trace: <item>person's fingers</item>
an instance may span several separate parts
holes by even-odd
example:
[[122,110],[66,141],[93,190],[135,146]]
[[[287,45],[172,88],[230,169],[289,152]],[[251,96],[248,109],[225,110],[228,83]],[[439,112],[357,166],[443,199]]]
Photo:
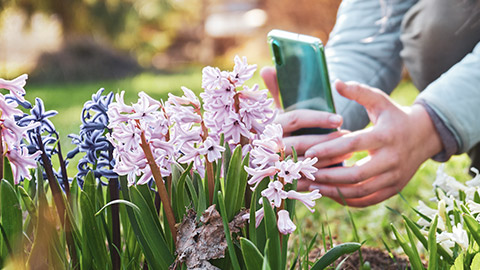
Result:
[[276,117],[275,122],[282,125],[284,133],[289,133],[297,130],[303,128],[323,128],[332,129],[340,127],[344,119],[339,115],[327,112],[312,110],[300,109],[287,112],[280,114]]
[[387,172],[381,175],[366,180],[360,183],[348,185],[324,185],[313,183],[308,187],[312,190],[318,189],[322,195],[329,197],[336,197],[340,198],[342,195],[345,199],[360,198],[365,197],[370,195],[380,190],[388,188],[397,184],[392,174]]
[[[390,187],[380,190],[374,193],[367,196],[361,198],[349,199],[345,199],[347,205],[354,207],[364,207],[374,205],[383,201],[397,194],[401,191],[402,187],[394,186],[390,186]],[[334,199],[338,201],[339,198]]]
[[319,160],[314,166],[319,169],[328,167],[329,166],[341,163],[346,160],[352,157],[353,153],[349,153],[343,156],[333,157]]
[[277,108],[281,108],[280,96],[279,91],[278,83],[276,75],[276,71],[274,67],[266,66],[268,67],[263,67],[260,72],[260,74],[263,79],[266,86],[269,90],[274,100],[275,104]]
[[367,161],[363,160],[359,161],[356,165],[349,167],[336,167],[321,169],[314,173],[315,181],[322,184],[354,184],[362,182],[372,177],[380,175],[392,169],[396,165],[397,161],[395,158],[390,158],[387,154],[379,153],[369,160],[370,156],[366,157]]
[[292,146],[299,156],[304,155],[305,151],[315,145],[350,133],[350,131],[345,130],[341,130],[327,134],[319,135],[305,135],[286,137],[283,139],[286,149],[285,153],[288,155],[292,154]]
[[310,185],[315,182],[312,181],[307,179],[299,179],[297,182],[297,191],[309,191],[311,190]]
[[362,130],[356,131],[320,144],[313,146],[305,152],[305,157],[317,157],[320,159],[347,155],[345,154],[366,150],[373,150],[378,148],[383,145],[387,144],[386,142],[391,139],[382,133],[372,132],[372,127]]
[[381,109],[390,104],[388,101],[388,96],[384,92],[379,89],[371,87],[355,82],[344,82],[337,80],[335,83],[335,88],[337,89],[338,93],[347,98],[355,101],[364,106],[368,111],[374,108]]

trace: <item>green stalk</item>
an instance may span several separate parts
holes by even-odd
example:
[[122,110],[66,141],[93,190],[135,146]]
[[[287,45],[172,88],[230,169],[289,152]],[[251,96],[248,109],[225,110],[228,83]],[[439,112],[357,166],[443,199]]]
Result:
[[170,230],[175,243],[176,243],[176,236],[175,219],[174,215],[170,201],[170,198],[167,191],[161,175],[160,170],[156,163],[154,158],[150,147],[146,139],[144,132],[142,130],[141,137],[141,146],[145,154],[147,161],[149,165],[154,179],[157,186],[159,196],[164,208],[165,213]]

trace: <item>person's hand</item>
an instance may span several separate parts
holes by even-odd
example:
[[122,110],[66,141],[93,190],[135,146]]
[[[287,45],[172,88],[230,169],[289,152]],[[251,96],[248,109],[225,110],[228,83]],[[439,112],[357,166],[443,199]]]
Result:
[[315,182],[304,180],[299,181],[299,188],[306,190],[319,189],[320,193],[342,203],[339,191],[343,196],[347,204],[356,207],[362,207],[378,203],[400,192],[412,177],[421,164],[432,156],[440,152],[442,148],[442,144],[438,134],[428,114],[423,106],[416,104],[410,107],[402,107],[398,105],[380,90],[353,82],[345,83],[339,81],[335,83],[337,91],[342,95],[363,105],[366,109],[373,126],[359,131],[353,132],[313,146],[304,152],[305,157],[317,157],[322,165],[337,163],[339,159],[355,152],[366,150],[369,155],[350,167],[338,167],[319,169],[315,175]]
[[[343,121],[342,116],[335,114],[321,111],[300,109],[278,114],[275,120],[276,123],[281,124],[284,132],[284,142],[286,146],[286,155],[291,154],[293,146],[300,159],[303,159],[303,156],[306,150],[317,144],[333,139],[348,133],[347,131],[339,131],[324,135],[303,135],[290,137],[290,133],[302,128],[315,128],[317,127],[329,129],[336,129],[340,127]],[[277,81],[275,68],[271,67],[263,67],[260,73],[275,102],[277,109],[281,107],[279,95],[279,90]],[[322,163],[317,163],[317,166],[321,167]],[[343,161],[344,159],[338,161]]]

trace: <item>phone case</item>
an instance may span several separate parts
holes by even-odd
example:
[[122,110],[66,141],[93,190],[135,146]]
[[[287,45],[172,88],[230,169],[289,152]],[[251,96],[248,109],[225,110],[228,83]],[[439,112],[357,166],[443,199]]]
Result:
[[[324,54],[324,48],[320,39],[310,36],[293,33],[280,30],[273,30],[267,35],[276,68],[281,101],[285,111],[297,109],[309,109],[325,111],[335,113],[335,109],[333,101],[327,67]],[[323,134],[331,132],[336,130],[327,130],[319,128],[302,130],[297,133],[304,134]]]

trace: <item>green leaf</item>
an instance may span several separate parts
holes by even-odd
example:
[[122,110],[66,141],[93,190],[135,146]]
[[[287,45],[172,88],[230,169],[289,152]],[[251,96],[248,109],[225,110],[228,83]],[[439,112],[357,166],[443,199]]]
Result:
[[464,270],[464,265],[465,255],[463,252],[459,254],[457,258],[456,258],[454,263],[450,269],[451,270]]
[[82,232],[82,236],[85,240],[83,250],[89,250],[91,256],[93,260],[93,265],[98,269],[104,269],[104,267],[111,267],[110,263],[111,263],[107,248],[105,244],[106,237],[104,231],[99,228],[98,222],[95,217],[95,213],[94,208],[92,201],[89,196],[85,191],[80,191],[80,205],[82,216],[82,221],[83,227]]
[[[203,182],[202,184],[202,180],[198,172],[194,172],[194,184],[197,183],[198,187],[198,204],[195,210],[196,210],[196,213],[203,213],[206,209],[207,208],[208,194],[205,192]],[[200,215],[197,215],[197,221],[200,217]]]
[[95,213],[95,216],[98,216],[103,210],[112,205],[117,204],[123,204],[130,207],[134,210],[138,212],[140,212],[140,209],[134,204],[132,202],[121,199],[116,199],[118,200],[111,201],[103,206],[100,210]]
[[224,175],[224,187],[225,185],[226,187],[228,170],[232,154],[232,152],[228,143],[229,142],[225,142],[224,147],[225,147],[225,151],[223,153],[223,157]]
[[177,221],[180,222],[183,218],[186,213],[186,208],[190,206],[186,204],[185,196],[186,190],[185,186],[186,182],[186,178],[189,178],[189,175],[191,170],[193,166],[193,162],[191,162],[178,179],[176,187],[176,196],[172,199],[175,201],[176,207],[177,212],[176,215],[178,219]]
[[[408,256],[414,270],[415,269],[424,269],[422,264],[421,263],[419,264],[411,247],[407,244],[405,240],[400,234],[396,228],[392,223],[391,225],[392,231],[393,231],[398,243],[399,243],[402,248],[407,256]],[[408,227],[406,227],[407,229],[408,231]]]
[[465,223],[466,227],[471,234],[477,244],[480,245],[480,225],[471,215],[463,214],[463,216]]
[[324,269],[334,262],[340,257],[343,255],[352,253],[360,249],[361,245],[360,243],[356,243],[353,242],[349,243],[344,243],[336,246],[331,249],[326,253],[315,263],[311,269],[312,270],[320,270]]
[[264,259],[261,253],[253,243],[253,242],[247,239],[242,237],[241,239],[240,237],[240,242],[242,253],[247,270],[258,270],[262,269],[261,265],[262,265]]
[[4,172],[3,179],[7,180],[13,187],[14,185],[14,180],[13,173],[11,167],[11,165],[7,157],[5,155],[4,158]]
[[26,209],[31,217],[33,222],[36,223],[37,213],[37,209],[35,204],[27,192],[22,186],[18,186],[17,189],[20,194]]
[[193,179],[192,181],[191,177],[187,177],[186,180],[187,189],[191,200],[192,200],[194,210],[195,209],[197,209],[198,204],[198,200],[199,200],[197,192],[193,184]]
[[[134,248],[136,247],[135,242],[138,241],[139,245],[138,245],[142,251],[147,261],[155,260],[155,255],[151,249],[145,237],[140,228],[134,212],[131,208],[126,208],[121,207],[121,211],[127,212],[128,222],[124,220],[123,215],[121,215],[122,220],[123,228],[130,228],[133,233],[129,239],[127,246],[133,257],[135,257],[136,252],[141,253]],[[129,189],[126,176],[119,176],[119,180],[121,188],[123,199],[130,200]],[[138,261],[140,261],[140,254],[138,254]],[[134,237],[137,241],[134,241]]]
[[230,222],[235,215],[240,209],[237,205],[238,205],[237,200],[243,200],[244,196],[245,189],[246,183],[246,177],[243,180],[243,176],[247,175],[243,167],[242,158],[242,149],[240,145],[235,148],[228,167],[227,177],[225,180],[225,204],[227,212],[227,217]]
[[96,181],[94,177],[93,172],[89,171],[85,177],[83,187],[83,192],[85,192],[88,196],[88,197],[92,202],[92,203],[96,201],[96,191],[95,193],[96,187]]
[[144,250],[149,249],[153,257],[146,257],[150,267],[153,269],[168,269],[168,268],[174,260],[174,258],[167,243],[162,235],[161,227],[157,215],[152,214],[151,208],[136,187],[132,186],[130,189],[131,201],[141,209],[140,213],[134,212],[135,218],[140,229],[140,232],[148,245],[143,247]]
[[438,261],[437,250],[436,233],[438,221],[438,215],[435,215],[434,221],[429,230],[428,239],[429,262],[428,266],[428,270],[434,270],[438,269]]
[[275,213],[271,206],[269,201],[264,197],[261,198],[263,199],[264,217],[265,227],[268,244],[266,247],[269,253],[265,253],[264,256],[269,258],[269,264],[272,269],[283,269],[286,267],[282,267],[282,259],[279,255],[281,254],[280,239],[279,232],[277,228],[277,221]]
[[262,270],[271,270],[270,261],[269,257],[271,253],[269,251],[270,242],[268,238],[265,245],[264,256],[264,258],[262,266]]
[[265,250],[266,239],[266,235],[264,223],[263,219],[257,228],[256,225],[256,216],[255,212],[262,208],[259,202],[262,197],[260,193],[266,188],[269,182],[269,178],[265,178],[259,183],[257,187],[253,193],[251,198],[250,209],[249,235],[249,238],[256,246],[261,252]]
[[227,212],[225,206],[224,199],[222,194],[219,190],[217,195],[220,211],[220,212],[222,219],[224,230],[225,235],[228,247],[229,256],[231,260],[232,265],[235,270],[240,270],[240,268],[237,256],[235,251],[235,247],[232,242],[231,235],[227,218],[226,214]]
[[426,238],[421,232],[419,228],[416,223],[415,223],[407,217],[404,215],[402,215],[403,218],[406,224],[412,231],[420,242],[421,242],[425,249],[429,250],[429,243]]
[[[427,239],[420,231],[418,225],[405,216],[403,215],[402,215],[406,224],[412,231],[420,242],[421,242],[425,249],[429,250],[429,243]],[[450,264],[453,264],[453,259],[451,255],[446,251],[444,247],[439,244],[438,243],[436,249],[439,255],[446,261]]]
[[[14,188],[8,181],[2,180],[0,187],[1,222],[5,232],[8,241],[13,251],[16,256],[23,257],[23,246],[22,242],[23,236],[23,222],[22,216],[21,205]],[[2,242],[2,254],[6,254],[7,250],[6,245]]]
[[470,269],[480,269],[480,253],[476,253],[474,257],[470,266]]
[[421,266],[422,268],[417,268],[419,269],[423,269],[423,263],[422,265],[421,259],[417,250],[415,240],[413,236],[412,231],[407,227],[406,226],[407,235],[409,239],[412,252],[413,260],[414,258],[415,262],[412,262],[412,258],[410,258],[410,262],[411,261],[413,265]]
[[259,189],[256,189],[253,193],[251,198],[250,207],[249,212],[250,210],[249,217],[249,221],[248,228],[249,238],[253,243],[257,243],[257,236],[256,221],[257,201],[256,203],[257,194],[259,193]]

